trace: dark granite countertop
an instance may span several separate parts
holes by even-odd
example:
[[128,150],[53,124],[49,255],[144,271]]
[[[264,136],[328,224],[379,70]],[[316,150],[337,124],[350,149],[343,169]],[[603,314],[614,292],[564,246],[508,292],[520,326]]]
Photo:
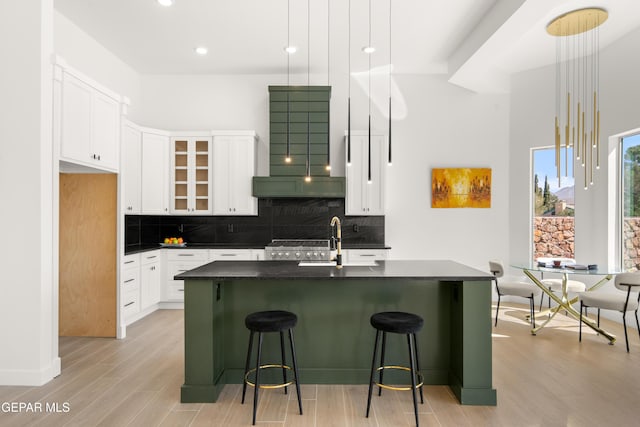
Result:
[[486,281],[494,279],[491,274],[478,270],[450,260],[433,260],[407,261],[394,260],[390,261],[377,261],[377,266],[347,265],[340,269],[329,266],[311,266],[299,267],[297,261],[215,261],[175,276],[176,280],[191,279],[233,279],[242,278],[265,279],[390,279],[398,278],[407,279],[424,279],[444,281]]
[[[164,247],[159,244],[150,244],[132,245],[125,248],[125,255],[127,255],[146,252],[158,249],[168,249],[172,250],[191,249],[264,249],[265,245],[237,244],[232,244],[226,243],[222,244],[208,243],[203,244],[193,243],[189,243],[183,247]],[[356,245],[343,244],[342,249],[377,249],[392,249],[389,246],[372,244],[354,244]]]

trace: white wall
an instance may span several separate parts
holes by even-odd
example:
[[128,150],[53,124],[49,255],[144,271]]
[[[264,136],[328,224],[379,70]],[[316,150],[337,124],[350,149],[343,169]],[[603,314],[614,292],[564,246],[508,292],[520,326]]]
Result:
[[63,15],[56,11],[54,15],[54,52],[59,55],[71,66],[112,91],[129,98],[131,102],[128,118],[133,121],[138,121],[141,113],[141,90],[140,75],[132,68],[125,63],[69,20]]
[[[640,30],[636,30],[601,51],[600,81],[601,139],[603,146],[601,154],[601,168],[594,173],[594,186],[585,191],[576,178],[576,227],[575,245],[576,261],[585,264],[596,263],[603,266],[607,265],[609,250],[609,238],[607,233],[609,217],[608,157],[615,156],[615,146],[607,147],[607,137],[640,127],[640,86],[638,82],[640,59],[636,54],[640,39]],[[511,253],[510,260],[516,262],[529,259],[531,246],[530,209],[531,168],[530,151],[532,147],[551,146],[553,142],[553,122],[555,114],[555,76],[553,66],[515,74],[512,79],[510,139],[510,164],[524,166],[512,169],[509,192],[511,224],[509,229]],[[579,164],[576,168],[578,178],[582,176],[582,170]],[[621,317],[614,313],[613,318],[619,321]],[[613,288],[609,283],[605,289]]]
[[0,6],[0,54],[5,64],[0,81],[0,115],[2,122],[0,133],[2,164],[0,171],[0,193],[3,199],[4,208],[0,210],[4,244],[0,246],[0,257],[5,275],[0,291],[0,340],[2,347],[0,354],[0,384],[16,384],[39,385],[48,381],[60,372],[58,353],[57,321],[52,314],[57,304],[57,293],[52,278],[53,213],[52,198],[52,69],[50,61],[52,50],[53,0],[23,2],[3,2]]
[[[452,259],[486,270],[488,257],[508,258],[508,240],[505,226],[508,222],[508,152],[509,100],[505,95],[477,95],[447,83],[444,76],[400,75],[394,77],[407,106],[407,116],[393,122],[393,148],[394,164],[388,171],[386,230],[386,243],[393,247],[392,257],[398,259],[422,259],[427,258]],[[143,75],[142,80],[142,125],[166,129],[255,129],[260,136],[259,175],[268,175],[268,86],[286,84],[286,75],[189,76]],[[493,177],[492,204],[491,209],[430,209],[432,167],[491,167]],[[333,176],[344,176],[344,131],[347,126],[347,78],[334,74],[332,80],[331,131]],[[366,92],[352,82],[352,129],[366,129],[368,109]],[[373,127],[387,132],[387,119],[374,105],[372,111]],[[326,84],[326,80],[312,77],[311,84]],[[382,98],[389,96],[384,86]]]

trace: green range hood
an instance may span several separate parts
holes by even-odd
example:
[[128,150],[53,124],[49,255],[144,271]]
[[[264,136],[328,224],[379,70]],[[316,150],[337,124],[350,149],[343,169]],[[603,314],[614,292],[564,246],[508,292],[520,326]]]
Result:
[[[253,196],[274,198],[281,197],[345,197],[345,177],[331,177],[326,167],[329,139],[329,120],[331,86],[269,86],[270,120],[270,177],[253,177]],[[305,182],[307,156],[310,160],[311,182]],[[289,150],[291,162],[285,163],[287,148],[287,136],[289,140]]]

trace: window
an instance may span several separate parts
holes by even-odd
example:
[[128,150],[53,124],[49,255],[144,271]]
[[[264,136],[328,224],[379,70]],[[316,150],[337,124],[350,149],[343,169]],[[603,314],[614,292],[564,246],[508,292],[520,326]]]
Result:
[[621,185],[622,189],[621,193],[622,199],[622,235],[620,240],[622,244],[621,252],[622,254],[622,267],[624,271],[637,271],[640,267],[640,134],[635,134],[621,138]]
[[555,149],[551,148],[533,149],[533,189],[532,193],[533,203],[532,221],[533,229],[533,259],[544,258],[574,258],[574,216],[575,210],[574,199],[573,150],[570,148],[561,152],[562,172],[569,176],[562,176],[558,183],[555,161]]

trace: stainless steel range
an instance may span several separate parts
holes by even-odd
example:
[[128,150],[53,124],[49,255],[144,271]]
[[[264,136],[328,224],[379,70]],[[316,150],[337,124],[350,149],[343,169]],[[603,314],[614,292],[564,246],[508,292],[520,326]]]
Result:
[[288,260],[311,261],[329,261],[331,253],[329,240],[297,240],[275,239],[265,247],[265,260]]

